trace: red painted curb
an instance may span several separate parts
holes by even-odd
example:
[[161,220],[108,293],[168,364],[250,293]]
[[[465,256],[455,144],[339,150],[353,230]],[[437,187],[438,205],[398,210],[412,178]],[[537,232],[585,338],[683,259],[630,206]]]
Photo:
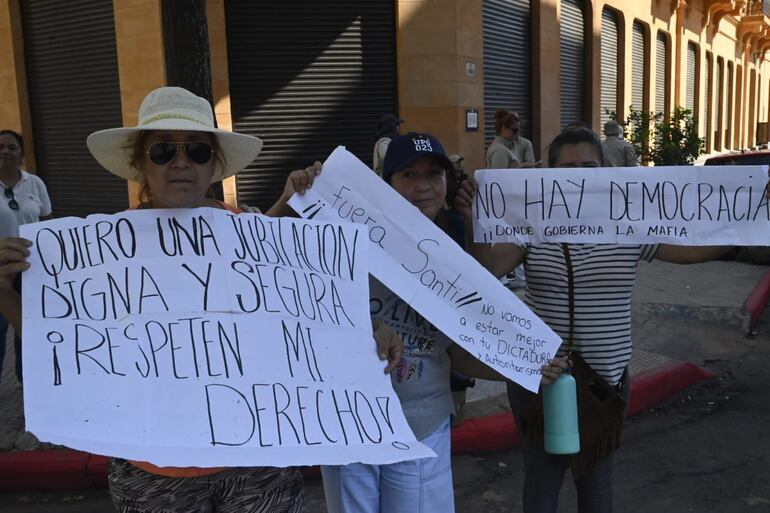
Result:
[[90,457],[86,469],[88,476],[92,483],[94,488],[108,488],[107,469],[109,461],[108,457],[97,455],[90,455]]
[[635,415],[662,402],[688,387],[704,379],[711,378],[713,374],[692,363],[684,362],[670,362],[638,374],[632,380],[631,394],[628,415]]
[[87,474],[86,468],[91,455],[84,452],[65,449],[45,451],[23,451],[0,454],[0,491],[46,490],[71,490],[92,488],[94,483]]
[[498,414],[470,419],[452,429],[452,454],[461,454],[481,452],[492,452],[498,450],[505,450],[518,446],[518,436],[515,423],[511,411]]
[[[107,458],[78,451],[64,449],[44,451],[25,451],[0,453],[0,491],[53,490],[71,490],[107,487]],[[713,375],[693,364],[684,362],[671,362],[637,375],[632,379],[631,400],[629,407],[629,415],[634,415],[665,400],[698,381],[708,378]],[[514,421],[510,411],[498,414],[468,420],[452,429],[452,442],[453,454],[488,452],[510,449],[519,444]],[[303,467],[303,474],[309,478],[317,478],[320,474],[319,467]]]
[[750,314],[751,322],[749,329],[752,329],[756,326],[770,298],[770,271],[768,271],[760,280],[744,302],[744,308],[746,312]]

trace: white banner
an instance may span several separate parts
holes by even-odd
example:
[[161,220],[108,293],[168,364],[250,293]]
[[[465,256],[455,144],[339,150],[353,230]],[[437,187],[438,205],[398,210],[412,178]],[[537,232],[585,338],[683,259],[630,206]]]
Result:
[[687,166],[681,167],[588,168],[480,170],[475,174],[479,189],[474,206],[474,237],[477,242],[514,242],[518,244],[548,242],[629,244],[648,243],[665,243],[677,245],[770,245],[770,207],[765,191],[768,180],[767,166]]
[[95,453],[151,462],[161,466],[286,466],[358,462],[387,463],[434,455],[414,439],[374,346],[368,305],[367,233],[356,225],[273,218],[207,209],[137,210],[119,214],[60,219],[21,227],[21,235],[32,241],[30,269],[23,274],[24,395],[26,428],[43,440]]
[[368,226],[370,245],[370,271],[374,276],[439,329],[481,361],[530,390],[537,390],[540,378],[540,367],[553,357],[562,340],[517,298],[430,220],[343,147],[338,147],[323,164],[323,171],[311,188],[302,196],[294,194],[289,204],[304,217],[340,222],[350,221]]

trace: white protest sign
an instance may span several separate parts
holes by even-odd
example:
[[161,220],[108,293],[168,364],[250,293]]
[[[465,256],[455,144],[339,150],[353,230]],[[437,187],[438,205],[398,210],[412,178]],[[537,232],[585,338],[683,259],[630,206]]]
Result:
[[343,147],[338,147],[323,164],[323,171],[312,186],[303,196],[293,195],[289,204],[304,217],[338,221],[350,221],[368,226],[370,245],[370,273],[445,334],[487,365],[532,391],[538,390],[540,378],[540,367],[553,357],[562,340],[516,297],[432,222]]
[[368,308],[367,232],[356,225],[273,218],[206,208],[177,210],[137,210],[114,215],[92,215],[85,219],[68,218],[23,226],[20,235],[32,241],[30,268],[23,276],[24,395],[26,428],[42,440],[100,454],[150,462],[162,466],[280,466],[360,462],[387,463],[434,455],[413,437],[374,345]]
[[664,243],[679,245],[770,245],[770,206],[765,195],[768,178],[767,166],[687,166],[681,167],[583,168],[495,170],[478,170],[475,175],[479,188],[474,207],[474,237],[477,242],[514,242],[518,244],[548,242],[599,243],[619,244]]

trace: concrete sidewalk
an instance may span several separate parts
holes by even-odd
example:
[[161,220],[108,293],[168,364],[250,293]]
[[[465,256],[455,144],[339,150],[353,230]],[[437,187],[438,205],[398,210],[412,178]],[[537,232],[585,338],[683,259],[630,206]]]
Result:
[[[647,409],[671,397],[691,384],[709,375],[699,365],[719,358],[720,346],[690,327],[683,331],[678,326],[702,325],[704,330],[717,319],[721,324],[742,332],[748,326],[749,314],[743,311],[742,304],[756,284],[767,271],[767,267],[730,262],[716,262],[687,266],[656,262],[641,265],[633,303],[635,348],[631,363],[632,391],[631,414]],[[106,458],[69,450],[51,450],[51,446],[33,447],[34,440],[23,434],[22,389],[15,381],[11,343],[7,352],[0,390],[0,452],[0,477],[0,490],[45,489],[72,489],[106,485]],[[470,389],[465,413],[468,420],[453,430],[453,448],[455,453],[502,450],[516,445],[515,428],[501,383],[480,382],[475,389]]]

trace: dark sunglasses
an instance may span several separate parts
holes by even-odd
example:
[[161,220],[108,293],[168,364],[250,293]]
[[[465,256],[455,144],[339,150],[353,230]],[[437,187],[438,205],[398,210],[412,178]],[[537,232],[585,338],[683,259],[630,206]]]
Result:
[[9,199],[8,204],[8,205],[11,210],[18,211],[19,209],[19,205],[17,201],[15,199],[13,190],[5,187],[4,192],[5,197]]
[[181,147],[189,158],[196,164],[205,164],[209,162],[214,151],[212,147],[209,143],[201,142],[188,142],[182,143],[162,142],[152,144],[146,153],[151,161],[158,165],[164,165],[169,163],[175,158],[180,147]]

